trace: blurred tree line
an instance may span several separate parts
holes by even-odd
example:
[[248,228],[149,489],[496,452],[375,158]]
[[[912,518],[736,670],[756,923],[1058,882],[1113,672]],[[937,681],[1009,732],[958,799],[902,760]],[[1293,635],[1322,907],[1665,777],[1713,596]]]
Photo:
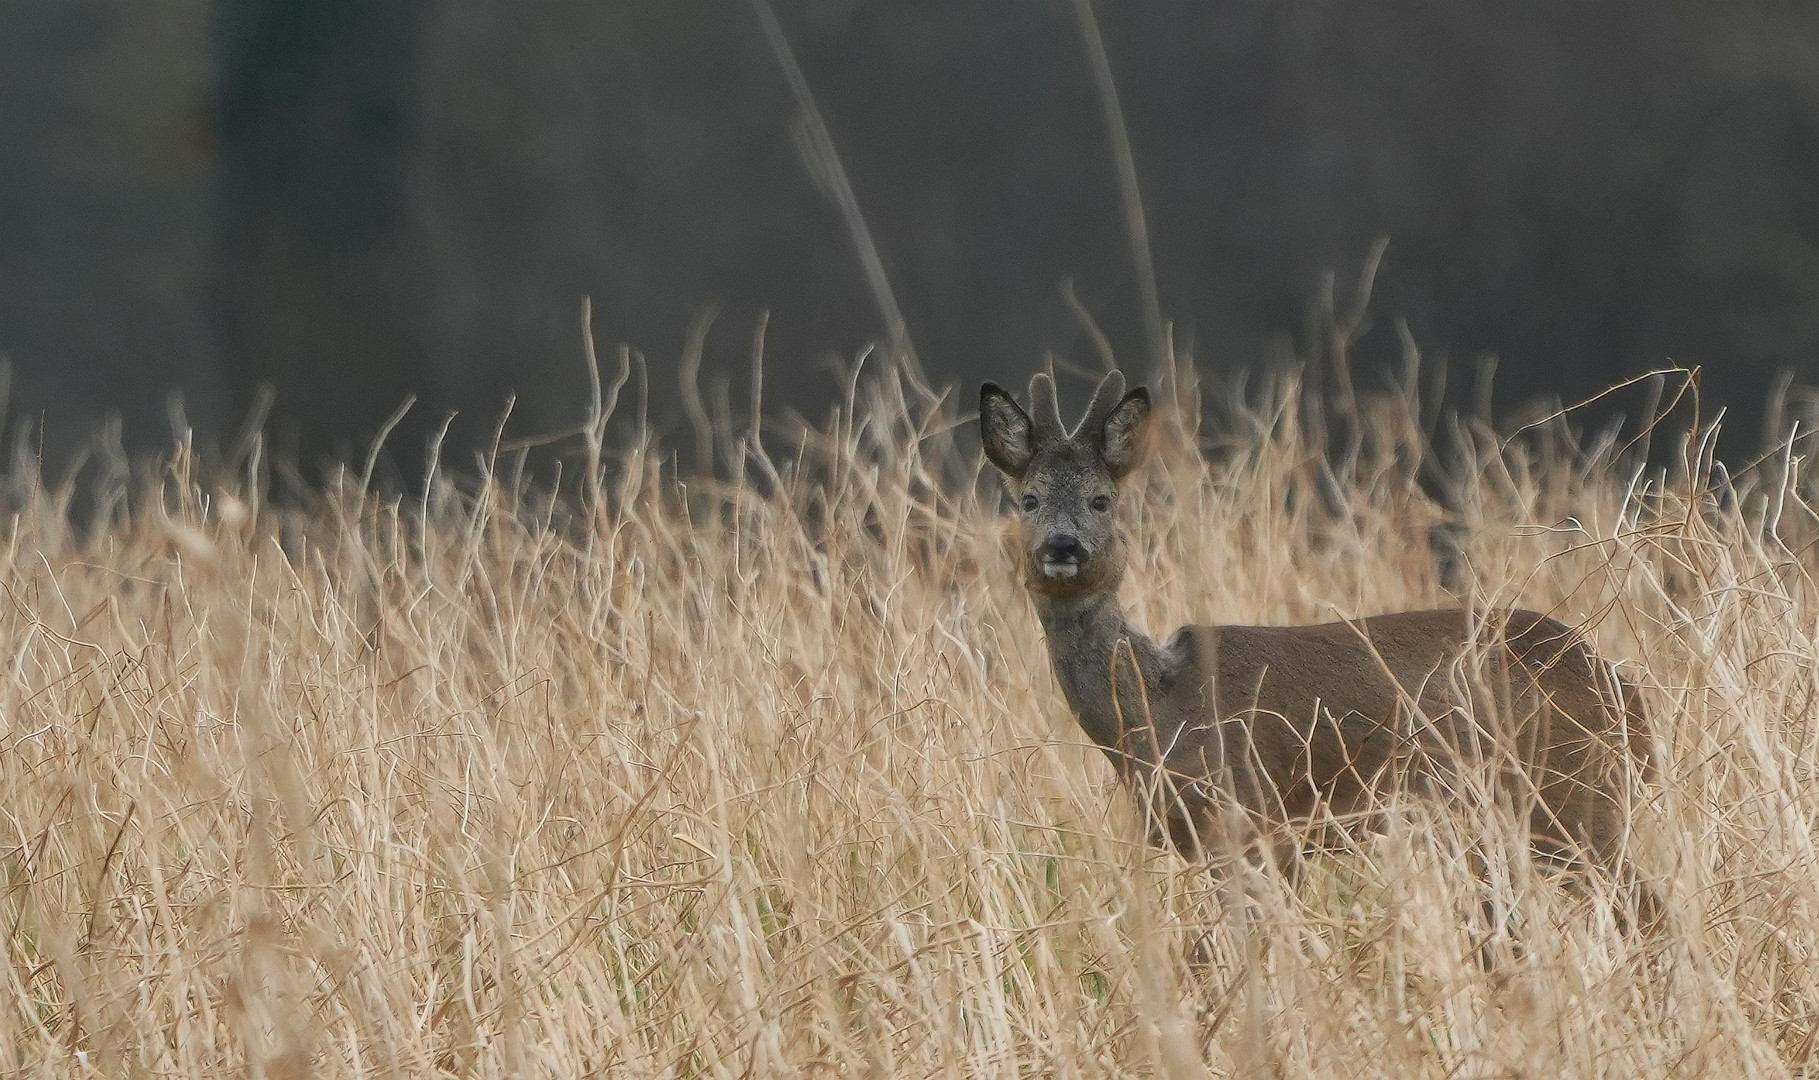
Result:
[[[53,449],[117,410],[133,443],[162,441],[168,393],[181,389],[190,419],[225,438],[270,385],[272,433],[304,459],[360,446],[408,392],[423,400],[395,438],[409,460],[448,409],[460,409],[456,443],[484,441],[512,392],[517,432],[557,429],[577,421],[582,391],[579,299],[592,296],[600,344],[636,343],[652,361],[655,415],[673,416],[675,358],[701,305],[718,305],[704,369],[743,399],[753,320],[770,310],[766,400],[814,411],[833,394],[825,363],[880,335],[879,320],[840,220],[797,155],[793,102],[745,0],[380,3],[375,0],[11,0],[0,36],[0,349],[16,370],[10,409],[43,420]],[[1496,354],[1499,399],[1587,395],[1623,375],[1672,363],[1705,367],[1707,396],[1753,416],[1778,371],[1814,378],[1819,344],[1819,7],[1790,0],[1221,0],[1146,0],[1098,5],[1142,180],[1164,310],[1204,367],[1264,365],[1292,348],[1328,268],[1349,280],[1377,236],[1391,237],[1362,363],[1395,358],[1399,317],[1435,361]],[[1094,362],[1059,287],[1066,280],[1131,362],[1143,341],[1110,149],[1077,26],[1066,2],[775,0],[882,251],[924,364],[941,379],[1018,378],[1050,351]]]

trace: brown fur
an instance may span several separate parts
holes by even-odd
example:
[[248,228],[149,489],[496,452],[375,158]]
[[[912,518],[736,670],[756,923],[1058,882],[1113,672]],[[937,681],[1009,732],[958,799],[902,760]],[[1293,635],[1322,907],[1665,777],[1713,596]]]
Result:
[[1199,858],[1226,823],[1237,823],[1247,843],[1267,833],[1280,854],[1326,821],[1357,822],[1385,794],[1403,790],[1446,799],[1473,775],[1493,778],[1496,798],[1525,809],[1536,851],[1559,859],[1583,850],[1607,870],[1618,869],[1633,785],[1650,771],[1639,698],[1570,626],[1528,610],[1478,614],[1462,609],[1404,612],[1311,626],[1189,626],[1159,645],[1125,621],[1116,593],[1124,569],[1123,536],[1105,501],[1141,455],[1150,407],[1142,389],[1126,394],[1116,372],[1101,384],[1084,422],[1072,433],[1062,428],[1045,375],[1032,382],[1035,420],[991,383],[981,389],[985,447],[1023,507],[1023,574],[1044,626],[1056,676],[1077,719],[1130,784],[1156,830],[1185,855]]

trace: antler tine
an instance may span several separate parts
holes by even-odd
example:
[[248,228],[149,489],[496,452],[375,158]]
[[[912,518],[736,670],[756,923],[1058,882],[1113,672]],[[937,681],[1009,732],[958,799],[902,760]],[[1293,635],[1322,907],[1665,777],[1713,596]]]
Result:
[[1032,376],[1029,387],[1032,422],[1036,434],[1043,438],[1067,438],[1067,429],[1061,418],[1054,382],[1046,372],[1039,372]]
[[1070,437],[1093,433],[1104,423],[1123,398],[1125,387],[1125,380],[1121,371],[1113,370],[1104,376],[1098,385],[1083,418]]

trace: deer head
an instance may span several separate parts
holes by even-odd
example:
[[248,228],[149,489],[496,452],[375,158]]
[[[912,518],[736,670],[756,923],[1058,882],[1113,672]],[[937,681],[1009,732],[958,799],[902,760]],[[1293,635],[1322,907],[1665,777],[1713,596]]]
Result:
[[980,410],[985,455],[1004,475],[1021,510],[1021,561],[1027,586],[1038,596],[1059,599],[1115,589],[1124,569],[1123,537],[1115,514],[1121,481],[1140,463],[1146,450],[1151,408],[1148,392],[1142,386],[1125,393],[1123,374],[1113,371],[1100,382],[1082,421],[1070,432],[1061,421],[1053,380],[1039,372],[1030,382],[1031,412],[1026,413],[1006,390],[988,381],[981,389]]

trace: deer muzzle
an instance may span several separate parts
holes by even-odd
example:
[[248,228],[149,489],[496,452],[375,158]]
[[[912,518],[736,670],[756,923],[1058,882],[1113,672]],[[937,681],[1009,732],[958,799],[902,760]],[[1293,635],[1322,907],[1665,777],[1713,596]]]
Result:
[[1089,556],[1088,548],[1076,537],[1068,534],[1056,534],[1047,538],[1039,548],[1037,554],[1039,567],[1043,576],[1053,580],[1068,580],[1078,576]]

